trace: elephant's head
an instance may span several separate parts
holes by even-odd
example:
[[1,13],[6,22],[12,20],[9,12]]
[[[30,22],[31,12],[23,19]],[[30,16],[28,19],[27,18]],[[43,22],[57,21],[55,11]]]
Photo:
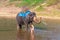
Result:
[[35,23],[41,23],[41,19],[43,18],[39,17],[35,16],[37,17],[33,17],[35,18],[33,19]]
[[41,21],[41,17],[37,17],[35,12],[31,12],[29,15],[29,20],[35,22],[36,23],[40,23]]

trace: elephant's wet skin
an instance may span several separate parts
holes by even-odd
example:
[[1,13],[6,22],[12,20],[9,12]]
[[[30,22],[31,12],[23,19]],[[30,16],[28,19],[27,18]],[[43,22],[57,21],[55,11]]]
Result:
[[28,25],[32,25],[34,21],[36,23],[40,23],[41,22],[41,18],[37,18],[36,13],[32,12],[25,17],[25,18],[21,16],[16,15],[18,16],[16,16],[17,24],[17,30],[20,29],[22,29],[22,26],[25,25],[25,26],[28,30]]
[[[25,17],[25,18],[20,16],[16,16],[17,24],[17,40],[34,40],[34,29],[33,22],[38,23],[40,23],[41,18],[40,17],[38,21],[38,18],[37,20],[36,13],[32,12]],[[26,29],[25,31],[22,30],[22,26],[25,25]],[[28,27],[30,30],[31,31],[28,31]]]

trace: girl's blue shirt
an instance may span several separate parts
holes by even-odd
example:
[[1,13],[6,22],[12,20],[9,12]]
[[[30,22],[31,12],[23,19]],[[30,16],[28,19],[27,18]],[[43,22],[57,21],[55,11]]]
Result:
[[22,12],[18,13],[18,16],[26,17],[29,13],[30,15],[30,11],[28,9],[26,12]]

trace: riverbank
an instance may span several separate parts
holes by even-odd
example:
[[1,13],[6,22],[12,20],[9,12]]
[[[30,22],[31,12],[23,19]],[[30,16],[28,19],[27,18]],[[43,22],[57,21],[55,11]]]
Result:
[[[50,16],[37,16],[40,17],[47,19],[60,19],[60,17]],[[15,18],[16,16],[16,14],[12,14],[14,15],[11,14],[9,15],[0,15],[0,17],[7,18]]]
[[[39,10],[40,11],[35,11],[35,9],[32,10],[31,8],[30,10],[36,13],[38,17],[46,18],[51,19],[60,19],[60,13],[59,15],[60,11],[59,10],[52,7],[47,7],[49,8],[44,8],[46,9],[41,11]],[[15,18],[17,14],[18,13],[22,10],[18,7],[13,6],[9,6],[7,7],[0,7],[0,17],[13,18]]]

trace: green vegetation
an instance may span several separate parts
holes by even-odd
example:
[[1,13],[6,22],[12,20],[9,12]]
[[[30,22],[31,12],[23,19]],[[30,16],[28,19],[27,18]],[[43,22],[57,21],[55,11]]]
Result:
[[15,6],[20,7],[25,5],[26,6],[32,7],[33,6],[34,7],[38,5],[39,5],[39,4],[44,2],[44,0],[39,0],[41,1],[37,0],[9,0],[9,4],[8,5],[14,4]]
[[[34,7],[35,5],[35,7],[39,5],[40,7],[41,5],[39,4],[46,3],[45,5],[48,6],[55,5],[60,2],[60,0],[9,0],[9,2],[14,2],[18,1],[15,5],[18,7],[26,5],[29,6]],[[18,3],[19,2],[21,3]]]
[[44,0],[12,0],[8,1],[11,2],[20,1],[21,3],[15,5],[19,7],[22,6],[26,5],[27,6],[32,6],[30,7],[35,6],[36,6],[44,2]]
[[[15,7],[27,6],[31,9],[33,9],[36,13],[37,11],[37,15],[40,16],[40,15],[45,16],[55,16],[60,17],[60,10],[59,12],[60,8],[60,0],[9,0],[5,6],[8,6],[15,5]],[[0,3],[0,5],[1,5],[1,4]],[[3,4],[2,3],[2,5],[3,5]]]
[[38,24],[34,24],[36,29],[47,30],[46,25],[42,24],[44,23],[40,23]]
[[[25,5],[26,6],[30,6],[28,7],[35,10],[33,11],[36,11],[38,16],[41,16],[39,15],[44,16],[53,16],[51,17],[55,16],[60,17],[60,0],[9,0],[9,2],[6,2],[8,3],[4,6],[7,7],[5,6],[15,5],[16,7],[20,7]],[[16,38],[15,39],[16,35],[16,20],[15,19],[5,18],[0,18],[0,40],[15,40]],[[51,21],[49,18],[47,21],[48,25],[46,28],[46,25],[42,23],[38,24],[34,24],[35,26],[35,28],[40,29],[46,30],[46,29],[50,30],[53,29],[51,30],[56,29],[53,27],[59,27],[60,25],[60,24],[59,20],[58,20],[53,21],[55,20]],[[53,6],[55,6],[53,5],[58,6],[56,8],[52,7],[50,7],[54,9],[46,10],[46,9],[50,9],[48,7]],[[3,5],[1,1],[0,6]],[[45,9],[46,6],[48,8]],[[4,1],[3,3],[5,4]],[[44,5],[42,5],[43,3]],[[44,3],[45,3],[46,4],[44,4]],[[34,9],[35,8],[37,9]]]
[[46,1],[48,5],[47,6],[55,5],[60,2],[60,0],[46,0]]
[[[60,7],[58,3],[60,3],[60,0],[10,0],[10,3],[15,5],[16,7],[27,6],[32,9],[33,9],[37,12],[40,12],[36,14],[38,15],[49,16],[60,16],[60,14],[58,13],[60,13],[57,9],[57,8],[60,9]],[[46,8],[48,9],[46,11],[45,7],[48,7],[52,6],[52,8],[55,4],[56,6],[56,10],[55,8],[53,9],[48,10],[50,8]],[[15,2],[16,2],[16,3],[15,4]],[[42,6],[42,4],[43,4],[43,5]],[[44,12],[46,13],[43,13]],[[41,14],[40,15],[40,13],[41,13]]]

